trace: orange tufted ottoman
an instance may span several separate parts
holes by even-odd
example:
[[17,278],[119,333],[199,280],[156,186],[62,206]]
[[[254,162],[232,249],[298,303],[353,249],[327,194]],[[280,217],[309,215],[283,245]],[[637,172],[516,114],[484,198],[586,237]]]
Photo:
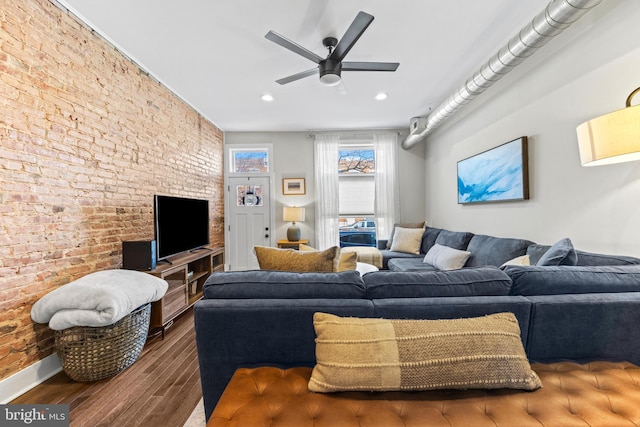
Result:
[[570,427],[611,427],[640,426],[640,367],[629,363],[595,362],[583,365],[567,362],[549,364],[532,364],[541,379],[544,387],[533,392],[506,390],[479,390],[369,393],[365,392],[348,392],[329,394],[312,393],[306,389],[312,368],[293,368],[284,370],[270,367],[237,370],[228,384],[206,427],[232,426],[243,427],[263,426],[318,427],[410,427],[414,426],[473,427],[542,427],[547,426]]

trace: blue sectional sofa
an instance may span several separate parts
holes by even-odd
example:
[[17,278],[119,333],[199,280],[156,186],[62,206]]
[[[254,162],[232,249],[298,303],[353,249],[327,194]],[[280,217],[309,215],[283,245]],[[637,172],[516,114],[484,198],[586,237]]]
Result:
[[[195,304],[195,329],[206,417],[210,416],[231,376],[238,367],[273,366],[283,368],[303,366],[312,367],[315,363],[315,335],[312,318],[315,311],[345,316],[402,319],[440,319],[473,317],[502,312],[513,312],[519,323],[523,346],[531,362],[547,363],[566,360],[581,362],[594,361],[626,361],[640,365],[640,270],[640,259],[596,254],[577,251],[573,259],[577,265],[496,267],[512,257],[529,254],[533,264],[550,249],[525,240],[500,238],[434,229],[427,229],[423,243],[426,249],[435,243],[464,245],[473,254],[463,269],[440,272],[422,263],[422,256],[396,258],[386,253],[391,270],[372,272],[361,275],[355,271],[335,273],[304,273],[269,271],[226,272],[213,274],[204,284],[204,298]],[[416,263],[402,271],[393,261],[399,260]]]
[[[387,240],[379,240],[378,245],[383,258],[383,269],[388,269],[394,271],[414,271],[435,270],[431,266],[423,262],[425,255],[436,243],[455,249],[468,251],[472,253],[464,267],[473,267],[491,265],[499,267],[506,262],[521,255],[528,255],[533,266],[550,247],[549,245],[539,245],[525,239],[497,237],[449,230],[432,227],[426,227],[422,238],[419,255],[392,251],[386,248]],[[640,261],[634,257],[598,254],[579,251],[575,251],[577,258],[577,265],[625,265],[638,264]]]

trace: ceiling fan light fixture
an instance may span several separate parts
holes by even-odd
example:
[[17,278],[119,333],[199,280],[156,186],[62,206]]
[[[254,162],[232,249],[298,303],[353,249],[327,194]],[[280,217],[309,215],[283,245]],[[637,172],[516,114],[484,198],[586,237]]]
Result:
[[327,73],[321,76],[320,77],[320,81],[327,86],[334,86],[338,85],[341,81],[341,76],[337,74]]
[[319,71],[320,81],[324,84],[328,86],[334,86],[338,85],[341,81],[341,77],[342,63],[328,59],[319,63]]

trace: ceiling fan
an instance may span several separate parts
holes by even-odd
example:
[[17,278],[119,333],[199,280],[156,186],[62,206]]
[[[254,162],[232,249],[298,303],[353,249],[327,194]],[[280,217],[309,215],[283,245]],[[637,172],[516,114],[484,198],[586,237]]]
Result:
[[316,63],[317,67],[276,80],[279,84],[283,85],[318,73],[321,82],[329,86],[335,86],[341,83],[341,71],[396,71],[400,63],[382,62],[343,62],[344,58],[374,19],[372,15],[360,11],[343,36],[339,41],[334,37],[327,37],[323,39],[323,44],[330,53],[324,58],[273,31],[269,31],[264,37],[269,40]]

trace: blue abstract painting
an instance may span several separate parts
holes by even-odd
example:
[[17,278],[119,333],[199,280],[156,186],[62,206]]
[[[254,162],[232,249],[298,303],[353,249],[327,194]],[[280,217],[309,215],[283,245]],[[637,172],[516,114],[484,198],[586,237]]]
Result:
[[527,137],[522,137],[458,162],[457,170],[458,188],[458,203],[462,204],[471,203],[514,200],[524,200],[529,198],[528,184],[527,149]]

